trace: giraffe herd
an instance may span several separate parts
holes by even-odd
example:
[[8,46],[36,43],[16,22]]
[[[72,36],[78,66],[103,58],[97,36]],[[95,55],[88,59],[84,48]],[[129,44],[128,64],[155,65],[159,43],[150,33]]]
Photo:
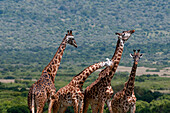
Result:
[[[53,113],[65,113],[68,106],[73,106],[74,110],[74,113],[87,113],[88,108],[90,104],[93,113],[103,113],[105,103],[111,113],[125,113],[129,111],[132,113],[135,113],[136,107],[136,98],[134,92],[134,84],[137,67],[138,62],[142,55],[139,50],[133,50],[135,54],[130,54],[134,61],[134,63],[128,80],[125,84],[124,88],[120,91],[113,95],[113,90],[111,85],[111,81],[115,73],[120,62],[124,47],[125,43],[136,30],[123,31],[122,33],[116,33],[118,37],[116,48],[112,58],[106,58],[107,61],[96,63],[86,68],[81,72],[73,77],[73,78],[65,87],[61,88],[56,92],[56,89],[54,84],[56,75],[61,62],[62,56],[66,47],[66,44],[69,44],[77,48],[77,45],[71,30],[68,30],[64,38],[52,60],[50,62],[43,70],[40,79],[31,86],[28,95],[28,106],[31,113],[35,113],[35,108],[37,113],[42,113],[45,103],[48,102],[48,113],[51,113],[53,110]],[[102,67],[106,67],[99,74],[98,78],[90,85],[83,91],[82,87],[84,83],[91,73]]]

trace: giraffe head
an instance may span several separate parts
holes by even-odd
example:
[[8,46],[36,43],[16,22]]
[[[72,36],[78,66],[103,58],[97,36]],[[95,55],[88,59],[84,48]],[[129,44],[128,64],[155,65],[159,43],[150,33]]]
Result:
[[72,30],[67,30],[66,38],[66,42],[71,45],[72,45],[77,48],[77,45],[73,35],[72,34]]
[[130,54],[130,55],[133,59],[135,64],[138,64],[139,59],[144,55],[139,53],[140,52],[140,48],[139,51],[138,49],[136,53],[136,50],[132,50],[134,51],[134,54]]
[[131,35],[136,31],[134,30],[130,30],[128,31],[124,31],[121,33],[116,33],[114,34],[118,35],[118,39],[122,42],[123,42],[123,43],[129,39]]

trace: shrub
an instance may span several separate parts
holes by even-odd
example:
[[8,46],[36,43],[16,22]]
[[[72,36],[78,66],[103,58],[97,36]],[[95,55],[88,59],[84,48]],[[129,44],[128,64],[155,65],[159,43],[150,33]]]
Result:
[[27,106],[25,105],[20,105],[18,106],[14,106],[8,109],[7,110],[8,113],[29,113],[29,110]]
[[141,88],[137,86],[135,88],[135,93],[137,100],[142,100],[147,102],[151,102],[153,99],[157,99],[159,97],[163,95],[164,94],[162,94],[158,92],[153,92],[147,89]]
[[15,77],[13,76],[8,76],[4,77],[4,79],[15,79]]
[[168,113],[170,110],[170,100],[164,99],[162,100],[153,100],[150,104],[150,109],[152,113]]
[[149,103],[145,101],[140,101],[142,100],[136,102],[136,113],[149,113],[150,111],[149,107]]

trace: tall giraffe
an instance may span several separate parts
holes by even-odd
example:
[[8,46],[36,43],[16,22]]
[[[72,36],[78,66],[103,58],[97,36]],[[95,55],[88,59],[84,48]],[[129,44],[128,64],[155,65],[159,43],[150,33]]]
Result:
[[[83,84],[90,74],[97,70],[97,69],[101,68],[105,66],[109,66],[113,63],[108,59],[107,60],[109,61],[104,62],[96,63],[86,68],[81,72],[75,76],[69,84],[62,88],[58,90],[58,92],[54,95],[54,99],[50,102],[49,106],[49,110],[48,113],[51,113],[52,106],[53,108],[53,113],[57,113],[58,109],[59,111],[59,113],[64,113],[68,106],[73,106],[74,110],[74,113],[82,113],[83,111],[83,103],[84,97],[82,89],[83,85]],[[60,111],[59,109],[60,107]]]
[[92,110],[93,113],[98,113],[98,109],[100,113],[103,113],[104,108],[104,104],[106,103],[109,109],[110,113],[112,113],[111,104],[111,98],[113,94],[113,91],[111,85],[111,79],[113,78],[114,74],[115,73],[122,55],[125,41],[126,41],[130,38],[131,34],[135,32],[135,30],[131,30],[129,31],[124,31],[121,33],[116,33],[118,36],[119,34],[118,39],[116,49],[114,54],[111,60],[112,60],[113,64],[109,67],[107,67],[103,70],[100,73],[98,78],[89,86],[85,89],[84,100],[84,113],[87,113],[88,107],[90,103]]
[[134,92],[134,86],[135,78],[137,67],[138,62],[139,60],[142,56],[142,54],[139,54],[140,50],[139,49],[137,53],[136,54],[136,50],[134,50],[134,54],[135,55],[131,54],[130,55],[134,60],[133,66],[128,80],[125,84],[124,88],[122,88],[124,89],[115,94],[113,98],[111,103],[113,112],[116,113],[125,113],[129,111],[130,109],[130,113],[135,113],[136,107],[136,98]]
[[28,104],[30,112],[34,113],[35,107],[36,104],[37,112],[37,113],[41,113],[43,112],[43,108],[48,98],[49,101],[51,95],[55,94],[56,91],[54,83],[55,77],[55,76],[57,73],[58,68],[59,68],[63,53],[66,47],[66,45],[67,43],[71,45],[72,45],[77,48],[77,45],[71,30],[68,30],[66,35],[65,36],[56,53],[53,58],[47,66],[43,69],[40,79],[32,85],[29,91],[28,96]]

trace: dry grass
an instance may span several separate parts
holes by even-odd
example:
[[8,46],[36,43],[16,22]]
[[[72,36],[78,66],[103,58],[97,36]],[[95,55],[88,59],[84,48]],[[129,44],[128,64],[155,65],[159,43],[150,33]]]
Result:
[[15,79],[0,79],[0,82],[3,83],[14,83],[15,81]]
[[[146,72],[146,70],[156,70],[156,68],[141,67],[139,67],[138,66],[136,75],[139,76],[145,74],[149,74],[154,75],[152,74],[157,74],[161,77],[170,77],[170,67],[163,68],[163,69],[159,71],[161,72]],[[117,70],[117,72],[129,72],[130,73],[132,67],[119,66]],[[161,76],[165,74],[169,76]],[[102,70],[97,70],[100,71]]]

